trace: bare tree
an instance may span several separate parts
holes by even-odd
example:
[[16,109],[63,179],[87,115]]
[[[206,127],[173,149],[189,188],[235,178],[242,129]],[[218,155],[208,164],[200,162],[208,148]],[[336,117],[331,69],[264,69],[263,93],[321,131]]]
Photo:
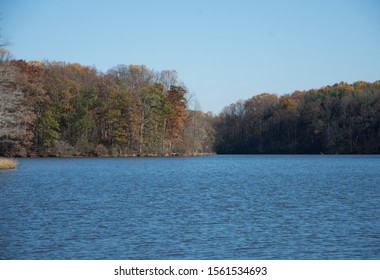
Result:
[[15,82],[17,68],[11,63],[11,55],[8,50],[0,48],[0,153],[8,154],[8,148],[14,144],[16,139],[21,137],[26,134],[26,130],[27,126],[26,123],[28,115],[26,111],[27,108],[24,103],[24,95]]
[[175,86],[178,85],[178,73],[174,70],[163,70],[159,73],[159,77],[158,80],[164,84],[166,90],[170,89],[171,86]]
[[[10,44],[9,40],[5,39],[0,33],[0,48],[3,48],[9,45],[10,45]],[[1,21],[1,16],[0,19]]]

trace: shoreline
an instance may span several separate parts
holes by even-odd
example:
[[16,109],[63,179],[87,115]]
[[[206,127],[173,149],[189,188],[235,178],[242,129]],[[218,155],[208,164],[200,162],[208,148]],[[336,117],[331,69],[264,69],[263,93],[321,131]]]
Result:
[[215,153],[207,153],[185,154],[179,154],[177,153],[169,155],[153,154],[148,153],[143,155],[134,154],[120,155],[116,156],[108,155],[38,155],[36,154],[24,156],[17,156],[10,158],[4,157],[0,157],[0,161],[3,160],[9,162],[13,162],[16,164],[15,169],[17,166],[17,159],[36,158],[86,158],[162,158],[199,157],[215,155],[228,156],[291,156],[343,156],[358,155],[356,156],[365,155],[380,155],[380,153],[254,153],[250,154],[230,153],[225,153],[221,154]]
[[[216,153],[205,153],[185,154],[175,153],[162,155],[162,154],[147,153],[142,155],[136,154],[116,155],[118,156],[106,155],[72,155],[68,154],[64,155],[55,155],[49,154],[45,155],[33,154],[25,156],[17,156],[13,158],[21,158],[19,159],[26,158],[165,158],[186,157],[196,157],[203,156],[216,155]],[[11,159],[9,158],[1,157],[5,159]]]

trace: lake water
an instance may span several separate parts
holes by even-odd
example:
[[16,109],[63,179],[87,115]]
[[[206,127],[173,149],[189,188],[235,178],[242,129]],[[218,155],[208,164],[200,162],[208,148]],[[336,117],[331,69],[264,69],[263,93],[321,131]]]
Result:
[[165,158],[88,158],[66,159],[20,159],[18,170],[0,170],[0,259],[380,259],[380,156],[360,156],[336,155],[332,156],[274,155],[216,156]]

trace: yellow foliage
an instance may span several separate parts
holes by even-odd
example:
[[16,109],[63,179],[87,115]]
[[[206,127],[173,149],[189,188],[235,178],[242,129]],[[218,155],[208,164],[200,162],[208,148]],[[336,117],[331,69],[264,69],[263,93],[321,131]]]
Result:
[[72,69],[79,72],[85,71],[89,71],[89,70],[93,69],[93,68],[89,66],[85,66],[78,63],[69,63],[68,66]]
[[73,109],[72,105],[70,103],[66,102],[62,104],[62,106],[64,110],[68,111],[72,111]]
[[43,62],[42,62],[38,60],[30,60],[28,63],[34,66],[41,67],[43,66]]
[[298,100],[294,99],[289,96],[284,96],[281,100],[281,105],[285,108],[292,107],[296,107],[298,104]]

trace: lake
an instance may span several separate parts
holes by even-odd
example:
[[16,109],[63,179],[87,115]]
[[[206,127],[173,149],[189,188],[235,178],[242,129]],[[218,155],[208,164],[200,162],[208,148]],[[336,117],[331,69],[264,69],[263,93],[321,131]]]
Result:
[[127,158],[19,159],[19,169],[0,171],[0,259],[380,259],[380,155],[216,155],[202,157],[145,158]]

